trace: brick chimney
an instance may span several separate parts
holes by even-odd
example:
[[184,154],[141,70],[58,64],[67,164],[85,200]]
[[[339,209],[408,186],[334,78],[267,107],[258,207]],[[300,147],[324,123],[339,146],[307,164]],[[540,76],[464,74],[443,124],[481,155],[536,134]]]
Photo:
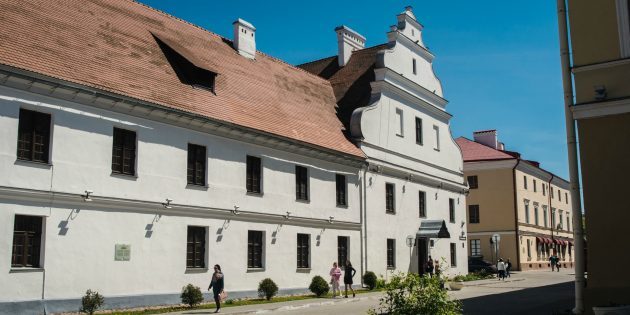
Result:
[[234,35],[233,42],[234,47],[240,55],[250,59],[255,59],[256,51],[255,32],[256,30],[254,26],[248,22],[239,18],[233,24]]
[[345,66],[348,62],[350,58],[353,51],[362,49],[365,47],[365,43],[366,39],[361,35],[355,31],[344,25],[335,28],[335,32],[337,33],[338,47],[338,63],[340,67]]
[[485,145],[494,149],[503,150],[505,145],[498,141],[498,135],[496,130],[485,130],[483,131],[477,131],[473,132],[474,141],[481,144]]

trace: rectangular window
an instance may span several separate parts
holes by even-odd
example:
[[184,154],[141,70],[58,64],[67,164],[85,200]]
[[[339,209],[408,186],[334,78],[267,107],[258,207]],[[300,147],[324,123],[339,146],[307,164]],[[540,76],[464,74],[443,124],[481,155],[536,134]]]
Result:
[[471,238],[470,243],[471,256],[481,256],[480,240],[478,239],[472,239]]
[[187,241],[187,251],[186,268],[205,268],[205,258],[206,236],[206,227],[188,226]]
[[402,109],[398,109],[398,107],[395,112],[396,114],[396,118],[397,128],[396,135],[403,137],[404,136],[403,113]]
[[534,212],[535,225],[539,226],[539,214],[538,207],[535,207]]
[[543,219],[544,227],[548,227],[548,212],[546,207],[544,207],[543,210]]
[[561,209],[559,212],[559,225],[558,227],[561,231],[563,228],[563,212]]
[[338,236],[338,265],[341,267],[345,266],[346,261],[348,260],[349,238],[350,237],[342,236]]
[[207,147],[188,143],[188,148],[187,176],[188,184],[204,186],[205,185],[206,163],[206,148]]
[[295,172],[296,178],[296,200],[308,200],[309,196],[308,195],[308,171],[306,167],[300,166],[296,166]]
[[347,190],[346,175],[336,174],[336,204],[339,206],[347,206],[347,193],[346,195]]
[[480,223],[479,205],[470,205],[468,206],[469,214],[469,223],[473,224],[474,223]]
[[567,221],[567,231],[570,231],[570,216],[567,212],[566,223]]
[[551,211],[551,224],[552,228],[556,228],[556,217],[555,219],[556,213],[556,209],[552,208]]
[[297,268],[310,268],[310,260],[309,258],[310,254],[310,234],[297,234]]
[[561,193],[559,189],[558,190],[558,200],[561,201]]
[[416,143],[422,145],[423,143],[422,121],[422,119],[417,117],[416,117],[415,120],[416,139]]
[[536,192],[537,192],[537,183],[535,179],[533,179],[533,191]]
[[416,63],[416,59],[414,59],[416,58],[412,59],[412,68],[414,76],[416,73],[417,75]]
[[248,193],[261,193],[261,159],[257,157],[247,155],[246,160],[246,188]]
[[40,267],[40,254],[42,230],[42,217],[19,215],[15,215],[13,239],[12,258],[11,263],[12,267],[27,267],[36,268]]
[[391,269],[395,269],[395,239],[387,239],[387,267]]
[[565,192],[565,203],[568,204],[568,193]]
[[37,162],[48,163],[49,159],[50,131],[50,127],[51,115],[28,110],[24,109],[20,109],[18,130],[17,159]]
[[455,221],[455,203],[454,199],[450,198],[449,199],[449,221],[452,223],[456,222]]
[[523,176],[523,181],[524,179],[523,185],[524,183],[524,189],[526,190],[528,189],[528,185],[527,178],[526,176]]
[[249,230],[248,233],[248,250],[247,255],[248,259],[247,264],[247,268],[263,268],[263,251],[264,247],[263,238],[263,231],[253,231]]
[[112,172],[127,175],[135,175],[136,145],[136,132],[117,128],[114,128],[113,139],[112,164]]
[[478,187],[478,176],[474,175],[472,176],[468,176],[467,178],[468,184],[470,189],[477,189]]
[[525,223],[529,223],[530,222],[529,215],[530,215],[529,210],[529,205],[527,204],[525,204]]
[[386,213],[395,213],[395,202],[394,197],[395,199],[394,188],[394,184],[390,183],[386,183],[385,187],[386,189]]
[[427,216],[426,211],[426,193],[423,191],[419,191],[419,217],[424,218]]
[[433,127],[434,133],[434,149],[438,151],[440,150],[440,140],[439,131],[439,127],[434,125]]
[[456,247],[456,243],[450,243],[450,255],[451,267],[456,267],[457,265]]
[[528,259],[531,259],[531,240],[529,239],[527,239],[527,255]]
[[554,191],[553,187],[550,187],[550,194],[551,198],[552,198],[556,197],[554,195]]
[[546,184],[543,183],[542,186],[542,192],[543,196],[546,196]]

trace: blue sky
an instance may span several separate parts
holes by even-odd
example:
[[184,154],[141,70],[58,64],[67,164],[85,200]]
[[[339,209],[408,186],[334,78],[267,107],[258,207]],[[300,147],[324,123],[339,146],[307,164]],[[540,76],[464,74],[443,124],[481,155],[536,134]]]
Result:
[[164,11],[228,38],[232,38],[232,22],[239,17],[251,22],[257,29],[257,49],[292,64],[298,64],[336,54],[336,38],[333,28],[344,23],[367,38],[367,45],[372,46],[385,42],[387,29],[396,22],[395,15],[401,12],[406,5],[412,5],[417,18],[425,27],[423,34],[424,42],[435,55],[434,68],[443,85],[444,94],[449,103],[447,110],[455,116],[450,124],[454,137],[465,136],[471,138],[474,130],[498,129],[500,140],[506,144],[506,149],[521,152],[524,158],[539,161],[542,167],[568,180],[563,100],[555,2],[540,0],[521,2],[487,0],[481,1],[412,1],[390,0],[345,1],[335,0],[303,1],[179,0],[139,0],[148,5]]

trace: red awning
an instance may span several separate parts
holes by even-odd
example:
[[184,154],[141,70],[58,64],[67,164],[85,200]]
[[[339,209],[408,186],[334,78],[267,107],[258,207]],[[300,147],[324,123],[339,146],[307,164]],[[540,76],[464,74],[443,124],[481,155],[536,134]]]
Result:
[[552,243],[552,240],[548,238],[545,238],[545,243],[550,244]]
[[568,242],[570,246],[574,246],[574,242],[572,241],[568,241]]
[[536,237],[536,242],[539,243],[544,243],[543,239],[540,237]]

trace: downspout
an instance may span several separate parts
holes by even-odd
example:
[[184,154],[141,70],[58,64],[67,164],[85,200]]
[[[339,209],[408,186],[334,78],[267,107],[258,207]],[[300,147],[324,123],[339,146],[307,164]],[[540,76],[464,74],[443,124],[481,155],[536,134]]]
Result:
[[366,221],[367,215],[366,189],[367,183],[367,171],[369,164],[366,163],[362,169],[363,173],[362,180],[362,184],[360,188],[360,213],[362,226],[361,231],[361,255],[362,260],[361,267],[361,281],[362,287],[364,287],[363,276],[368,269],[367,240],[367,225]]
[[547,218],[551,224],[550,223],[551,229],[551,236],[552,244],[554,248],[553,250],[555,251],[554,234],[554,224],[555,214],[552,210],[551,200],[551,189],[552,191],[551,183],[552,179],[553,181],[554,176],[555,175],[551,174],[552,175],[548,183],[548,186],[549,190],[547,196],[548,194],[548,210],[549,210],[548,214],[552,216],[554,218]]
[[513,178],[513,187],[514,199],[515,229],[516,256],[516,261],[518,264],[518,270],[521,271],[520,248],[520,241],[518,225],[518,209],[517,192],[516,169],[519,164],[520,164],[521,160],[520,158],[517,158],[517,161],[515,165],[512,170]]
[[573,314],[582,314],[584,311],[583,298],[585,283],[584,273],[585,271],[584,264],[585,260],[584,253],[584,233],[582,225],[582,215],[580,191],[578,164],[578,158],[575,122],[571,110],[571,106],[573,106],[573,92],[570,68],[569,42],[567,24],[567,14],[565,0],[557,0],[560,50],[564,96],[565,114],[570,182],[574,231],[575,253],[575,306],[573,310]]

